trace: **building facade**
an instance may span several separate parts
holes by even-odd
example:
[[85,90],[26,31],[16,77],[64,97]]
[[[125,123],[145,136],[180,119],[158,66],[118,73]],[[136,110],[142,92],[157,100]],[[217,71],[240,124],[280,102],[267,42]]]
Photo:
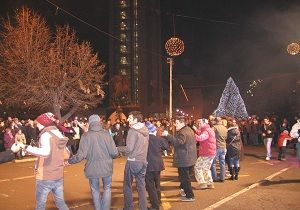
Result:
[[109,103],[112,108],[119,106],[126,108],[130,107],[141,110],[144,113],[151,113],[162,112],[163,108],[162,93],[163,95],[162,78],[162,63],[163,59],[161,55],[161,35],[160,4],[159,0],[110,0],[110,20],[109,24],[110,32],[113,36],[110,38],[109,49]]

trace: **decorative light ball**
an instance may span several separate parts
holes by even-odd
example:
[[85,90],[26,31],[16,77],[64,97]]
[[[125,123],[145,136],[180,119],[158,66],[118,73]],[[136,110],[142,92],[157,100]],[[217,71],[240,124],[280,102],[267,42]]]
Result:
[[292,55],[295,55],[299,53],[300,49],[300,47],[298,43],[292,43],[288,45],[287,48],[287,52]]
[[170,38],[167,42],[166,41],[165,48],[167,52],[170,56],[177,56],[183,53],[184,49],[184,45],[183,41],[178,38],[174,37]]

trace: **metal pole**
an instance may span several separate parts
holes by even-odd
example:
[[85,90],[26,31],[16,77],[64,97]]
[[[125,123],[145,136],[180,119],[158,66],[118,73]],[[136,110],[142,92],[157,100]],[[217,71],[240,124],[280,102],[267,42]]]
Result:
[[169,118],[171,121],[172,117],[172,70],[173,62],[173,58],[167,58],[167,60],[169,64],[170,77],[169,78]]

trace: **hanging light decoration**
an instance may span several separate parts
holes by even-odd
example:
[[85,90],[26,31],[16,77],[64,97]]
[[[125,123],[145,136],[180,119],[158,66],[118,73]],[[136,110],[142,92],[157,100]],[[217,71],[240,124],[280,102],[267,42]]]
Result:
[[183,53],[184,49],[184,42],[180,39],[176,37],[173,37],[168,40],[167,41],[165,44],[165,48],[167,52],[170,56],[177,56]]
[[287,48],[287,52],[292,55],[295,55],[299,53],[300,49],[300,47],[298,43],[292,43],[288,45]]

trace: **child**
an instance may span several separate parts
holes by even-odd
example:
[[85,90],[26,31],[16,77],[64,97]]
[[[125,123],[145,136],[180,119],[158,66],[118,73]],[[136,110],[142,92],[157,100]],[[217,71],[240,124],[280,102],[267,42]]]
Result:
[[278,156],[278,160],[285,160],[286,148],[287,141],[293,139],[290,136],[288,131],[287,130],[283,130],[280,134],[278,140],[278,145],[279,151]]

